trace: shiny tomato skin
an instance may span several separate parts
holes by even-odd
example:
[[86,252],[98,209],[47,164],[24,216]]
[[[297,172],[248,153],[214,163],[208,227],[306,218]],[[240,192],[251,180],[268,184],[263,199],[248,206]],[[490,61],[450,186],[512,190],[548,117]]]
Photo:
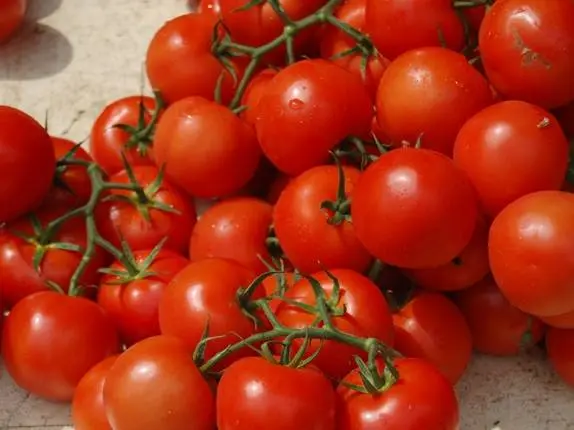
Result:
[[[457,399],[453,388],[449,381],[432,365],[424,360],[416,358],[400,358],[395,360],[395,365],[400,375],[399,381],[387,390],[375,395],[360,393],[344,384],[363,385],[358,373],[355,369],[342,381],[337,390],[338,408],[338,429],[343,430],[420,430],[459,430],[459,408]],[[379,363],[379,368],[384,369],[383,365]]]
[[[218,430],[267,430],[271,427],[276,430],[332,430],[336,429],[335,412],[335,393],[331,382],[317,369],[313,367],[294,368],[273,363],[262,357],[246,357],[232,364],[224,373],[219,383],[216,397],[217,419]],[[253,391],[254,386],[261,388]]]
[[119,340],[113,323],[99,306],[85,298],[68,296],[50,291],[42,291],[26,297],[13,307],[5,322],[2,343],[2,355],[6,369],[19,387],[41,398],[53,401],[70,401],[81,378],[96,364],[107,357],[119,352]]
[[79,382],[74,393],[71,409],[72,421],[75,430],[112,430],[106,415],[103,394],[103,390],[106,378],[109,371],[117,359],[119,355],[114,355],[105,359],[90,369]]
[[467,173],[477,192],[482,210],[492,218],[511,202],[522,196],[533,192],[545,190],[559,190],[563,183],[568,166],[569,154],[569,144],[557,120],[552,114],[537,106],[522,101],[504,101],[491,106],[478,113],[463,125],[456,139],[453,158],[456,164]]
[[399,57],[389,65],[378,86],[376,97],[377,120],[379,125],[395,145],[406,142],[412,146],[420,140],[423,148],[435,150],[451,156],[455,139],[459,130],[468,119],[491,104],[493,100],[492,92],[486,79],[475,69],[471,66],[463,55],[441,47],[426,47],[407,52]]
[[445,155],[425,149],[399,148],[384,154],[363,173],[354,189],[351,214],[357,237],[374,256],[386,263],[408,269],[435,267],[446,263],[456,257],[468,244],[475,228],[478,212],[475,193],[467,177]]
[[116,100],[104,107],[96,119],[91,130],[89,144],[90,154],[103,170],[109,175],[113,175],[125,169],[124,163],[121,154],[125,155],[130,166],[153,165],[153,154],[152,147],[148,144],[142,143],[144,150],[139,150],[137,142],[131,143],[131,134],[115,126],[125,125],[137,128],[140,115],[140,110],[143,109],[143,116],[146,126],[151,122],[153,110],[157,109],[157,104],[154,98],[146,96],[128,96]]
[[55,172],[56,162],[53,146],[49,135],[39,123],[27,114],[12,107],[0,105],[0,224],[13,220],[39,207],[50,189]]
[[196,13],[201,13],[214,14],[215,16],[219,16],[221,9],[220,4],[220,0],[199,0],[198,2],[191,0],[191,4],[195,6],[197,2],[196,9]]
[[369,95],[360,78],[339,66],[322,59],[300,61],[283,69],[272,79],[254,111],[256,118],[255,126],[259,142],[264,153],[279,170],[291,176],[297,175],[312,167],[323,164],[329,160],[329,151],[342,140],[351,135],[360,137],[369,136],[373,111]]
[[526,3],[522,0],[498,0],[489,10],[482,23],[479,35],[479,47],[484,68],[489,81],[505,99],[523,100],[548,109],[564,105],[574,100],[574,83],[571,78],[574,73],[574,36],[571,26],[574,19],[574,3],[570,1],[556,0],[530,0]]
[[107,416],[113,429],[118,430],[155,430],[159,429],[172,430],[213,430],[215,426],[215,400],[211,388],[193,362],[185,345],[178,339],[167,336],[156,336],[142,341],[131,347],[120,356],[109,371],[104,387],[104,402]]
[[28,0],[3,0],[0,4],[0,44],[9,40],[20,27],[24,21],[26,9],[27,9]]
[[522,311],[538,316],[554,316],[574,311],[574,226],[571,221],[574,216],[574,195],[560,191],[541,191],[519,198],[502,210],[492,223],[489,235],[489,257],[492,273],[497,284],[510,303]]
[[245,92],[242,97],[241,105],[246,108],[240,113],[240,117],[244,119],[244,121],[254,126],[256,122],[255,108],[265,93],[269,84],[278,71],[276,69],[268,68],[256,74],[251,80],[247,87]]
[[225,196],[241,189],[254,175],[259,164],[261,153],[253,128],[238,118],[227,108],[200,97],[189,97],[171,105],[159,121],[155,136],[154,150],[158,166],[164,166],[166,177],[193,197],[209,198]]
[[567,384],[574,387],[574,330],[569,329],[549,328],[545,341],[548,358],[553,368],[560,378]]

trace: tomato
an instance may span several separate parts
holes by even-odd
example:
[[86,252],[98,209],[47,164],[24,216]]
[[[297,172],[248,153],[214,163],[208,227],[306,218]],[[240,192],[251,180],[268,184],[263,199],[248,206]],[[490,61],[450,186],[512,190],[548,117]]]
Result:
[[[81,217],[75,217],[63,223],[60,229],[50,238],[44,242],[39,239],[47,224],[62,215],[61,209],[46,209],[36,214],[36,218],[42,228],[35,232],[34,223],[31,218],[26,217],[9,224],[4,229],[0,228],[0,272],[2,276],[2,282],[0,286],[4,304],[8,310],[25,297],[37,292],[49,289],[48,282],[54,283],[66,293],[69,288],[70,281],[82,259],[82,255],[87,244],[85,220]],[[107,255],[101,248],[97,247],[94,255],[79,280],[79,284],[83,289],[91,288],[98,283],[100,276],[98,269],[107,263]],[[79,251],[63,249],[59,247],[62,243],[74,245],[79,247]],[[42,256],[36,271],[34,262],[36,256]],[[90,293],[85,289],[84,293]]]
[[345,138],[351,135],[362,137],[369,135],[373,112],[369,95],[360,78],[340,67],[325,60],[317,59],[300,61],[278,72],[267,86],[265,93],[253,111],[257,119],[255,126],[259,142],[265,155],[279,170],[292,176],[297,175],[312,167],[325,163],[329,157],[329,151]]
[[[326,269],[348,268],[361,272],[367,269],[372,259],[370,255],[356,237],[353,223],[345,218],[349,208],[340,212],[322,208],[322,202],[338,202],[339,173],[337,166],[316,166],[291,180],[279,197],[273,213],[273,223],[276,236],[284,253],[289,261],[302,272],[310,273]],[[352,198],[353,190],[361,174],[359,170],[352,167],[343,167],[345,194],[344,198]]]
[[[153,89],[159,91],[163,100],[170,104],[187,97],[194,96],[200,96],[210,100],[214,100],[217,84],[221,80],[221,90],[222,102],[227,103],[231,100],[235,85],[233,76],[212,53],[212,41],[215,25],[218,19],[216,15],[204,13],[188,13],[175,18],[165,23],[155,34],[148,47],[146,61],[146,68],[148,77]],[[241,71],[236,67],[235,72]]]
[[[147,96],[129,96],[114,101],[106,106],[98,116],[92,127],[89,142],[90,152],[94,159],[109,176],[125,169],[125,165],[122,157],[123,153],[130,166],[153,165],[153,157],[152,144],[154,123],[152,120],[154,112],[158,107],[155,99]],[[131,128],[126,131],[125,126]]]
[[[457,399],[452,385],[436,368],[426,361],[416,358],[402,358],[395,361],[395,366],[400,376],[399,381],[386,390],[375,394],[364,394],[354,390],[345,384],[356,385],[362,387],[363,383],[357,370],[350,373],[337,388],[338,409],[338,430],[376,430],[380,429],[391,430],[459,430],[459,409]],[[383,369],[384,365],[379,363],[379,369]]]
[[443,295],[438,293],[420,291],[414,295],[408,303],[393,315],[393,321],[395,332],[395,349],[407,357],[423,358],[435,365],[448,379],[453,385],[457,383],[463,375],[471,359],[472,351],[471,331],[462,314],[455,304]]
[[553,115],[541,108],[521,101],[506,101],[488,107],[471,118],[462,128],[457,136],[454,151],[454,162],[467,173],[477,191],[480,203],[485,213],[493,217],[511,202],[524,195],[540,190],[560,190],[565,177],[569,159],[569,144],[557,120]]
[[256,123],[256,118],[254,109],[257,105],[265,93],[269,84],[274,76],[277,74],[277,70],[269,68],[263,70],[255,75],[251,80],[247,88],[242,97],[241,105],[246,108],[240,113],[240,117],[246,122],[252,125]]
[[119,343],[117,334],[111,321],[99,306],[86,298],[69,296],[50,291],[42,291],[26,297],[13,307],[5,322],[2,340],[2,355],[6,369],[18,386],[27,391],[42,398],[54,401],[68,401],[72,399],[76,386],[89,369],[105,358],[119,352]]
[[[254,277],[254,272],[231,260],[213,258],[190,263],[172,279],[160,301],[159,312],[160,329],[163,334],[174,336],[183,340],[189,350],[193,351],[201,340],[207,325],[209,330],[209,337],[218,337],[207,343],[204,358],[208,359],[229,345],[248,337],[256,332],[256,324],[243,311],[238,298],[238,291],[249,286]],[[232,362],[243,356],[253,354],[248,347],[220,363],[220,368],[224,368]],[[257,288],[252,298],[260,298],[264,296],[263,288]]]
[[[271,428],[278,430],[332,430],[336,429],[335,412],[336,397],[331,382],[319,371],[311,366],[302,368],[285,366],[273,363],[262,357],[247,357],[232,364],[223,374],[218,387],[216,400],[217,426],[218,430],[267,430]],[[259,387],[255,391],[252,387]]]
[[407,274],[417,285],[426,289],[437,291],[453,291],[462,290],[471,286],[482,279],[490,272],[490,268],[488,258],[488,234],[489,230],[487,225],[483,218],[479,216],[472,238],[465,248],[461,251],[457,257],[445,264],[435,267],[405,271]]
[[[348,269],[333,269],[330,274],[338,281],[340,289],[338,297],[333,294],[334,284],[332,279],[324,272],[315,273],[311,276],[320,283],[328,299],[328,306],[331,310],[338,311],[344,310],[344,314],[332,317],[333,324],[342,331],[361,337],[373,337],[391,345],[394,337],[392,322],[392,318],[389,307],[383,294],[372,281],[359,273]],[[355,365],[354,356],[359,355],[363,356],[364,352],[348,345],[332,341],[325,341],[313,340],[306,352],[306,356],[310,356],[320,349],[318,356],[312,362],[331,378],[338,380],[344,377]],[[288,327],[299,329],[316,324],[318,315],[284,301],[278,308],[276,315],[279,322]],[[285,297],[310,306],[316,306],[316,298],[309,280],[301,279],[287,290]],[[301,347],[302,341],[293,342],[296,347]]]
[[376,47],[383,56],[392,60],[401,54],[412,49],[435,46],[444,46],[455,51],[460,51],[464,46],[465,42],[464,27],[455,10],[452,6],[452,0],[420,0],[416,2],[399,0],[366,0],[366,29]]
[[165,167],[166,176],[173,182],[195,197],[207,198],[224,196],[240,190],[255,175],[261,155],[255,134],[250,126],[235,116],[231,110],[200,97],[190,97],[173,104],[167,109],[159,122],[155,136],[155,153],[157,165]]
[[476,225],[478,213],[475,193],[467,177],[444,155],[425,149],[399,148],[385,154],[367,168],[354,189],[351,214],[357,237],[372,254],[383,262],[403,268],[414,269],[440,266],[454,259],[469,243]]
[[501,290],[511,304],[523,311],[538,316],[554,316],[574,311],[574,226],[571,221],[574,216],[574,194],[558,191],[541,191],[524,196],[507,206],[493,221],[489,236],[489,259],[493,276]]
[[211,388],[193,362],[186,347],[177,339],[166,336],[156,336],[145,340],[131,347],[118,358],[107,375],[103,394],[106,413],[112,428],[116,430],[155,430],[159,429],[172,430],[213,430],[215,426],[215,401]]
[[14,108],[0,105],[0,223],[11,221],[39,207],[50,189],[55,170],[55,154],[50,137],[41,125],[28,115]]
[[103,390],[107,374],[119,356],[115,355],[105,359],[90,369],[79,382],[74,393],[72,405],[71,409],[73,425],[75,430],[112,430],[106,415],[103,394]]
[[475,114],[492,103],[493,97],[488,83],[484,77],[468,63],[464,56],[444,48],[436,47],[426,47],[405,53],[390,64],[380,82],[376,97],[377,120],[380,127],[396,145],[405,142],[413,145],[420,140],[424,148],[438,151],[450,156],[458,132],[464,123]]
[[271,263],[271,256],[266,245],[266,241],[272,222],[272,215],[273,207],[268,203],[252,197],[241,197],[218,202],[203,213],[192,233],[189,250],[189,254],[192,261],[197,261],[207,258],[226,258],[236,261],[244,266],[257,273],[267,272],[267,267],[261,260]]
[[[196,221],[195,207],[190,199],[178,189],[161,176],[160,172],[155,166],[137,166],[132,168],[135,179],[143,191],[140,196],[136,191],[117,189],[111,190],[108,198],[100,204],[97,210],[97,218],[99,230],[103,237],[117,247],[121,247],[121,241],[124,240],[132,250],[141,250],[152,249],[166,237],[165,247],[182,253],[187,249],[191,232]],[[127,171],[122,171],[109,178],[112,183],[131,184]]]
[[574,310],[560,315],[553,316],[539,317],[539,319],[547,325],[553,327],[557,328],[570,329],[574,329]]
[[7,41],[23,23],[28,1],[26,0],[3,0],[0,4],[0,43]]
[[158,311],[159,303],[167,285],[176,274],[188,264],[188,260],[182,256],[163,248],[155,257],[149,250],[134,252],[135,273],[130,273],[120,261],[115,261],[109,269],[120,272],[115,274],[108,273],[101,277],[97,300],[99,305],[106,310],[116,325],[121,338],[127,346],[149,337],[155,336],[160,334]]
[[523,100],[547,108],[554,108],[568,103],[574,100],[574,83],[571,78],[574,73],[574,34],[571,27],[574,16],[574,3],[570,1],[556,0],[498,0],[486,15],[481,26],[479,36],[479,47],[486,75],[498,92],[507,99]]
[[564,382],[571,386],[574,386],[574,330],[561,329],[557,328],[550,328],[546,336],[546,348],[549,360],[556,372]]

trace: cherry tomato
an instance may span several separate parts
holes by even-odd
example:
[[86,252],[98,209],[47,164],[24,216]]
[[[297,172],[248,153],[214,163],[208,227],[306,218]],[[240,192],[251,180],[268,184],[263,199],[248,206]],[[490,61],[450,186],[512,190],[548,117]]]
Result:
[[380,82],[376,97],[377,120],[380,127],[389,137],[394,144],[405,142],[412,145],[420,141],[424,148],[438,151],[450,156],[458,132],[464,123],[475,114],[492,103],[493,99],[489,85],[485,78],[469,64],[464,56],[444,48],[436,47],[426,47],[405,53],[390,64]]
[[383,262],[403,268],[414,269],[434,267],[446,264],[457,256],[469,243],[476,225],[478,213],[475,193],[467,177],[444,155],[426,149],[400,148],[384,154],[363,173],[353,192],[352,217],[357,237],[372,254]]
[[567,384],[574,387],[574,330],[561,329],[557,328],[550,328],[546,336],[546,348],[549,360],[559,377]]
[[514,200],[524,195],[540,190],[560,190],[565,177],[569,159],[569,144],[557,120],[553,115],[541,108],[521,101],[506,101],[488,107],[471,118],[461,129],[456,139],[454,150],[454,162],[467,173],[477,192],[483,211],[492,217]]
[[69,296],[50,291],[42,291],[26,297],[13,307],[5,322],[2,340],[2,355],[6,369],[18,386],[27,391],[42,398],[54,401],[68,401],[72,399],[76,386],[89,369],[105,358],[120,351],[118,337],[112,322],[98,305],[84,298]]
[[[363,382],[357,370],[352,371],[341,383],[337,390],[338,430],[373,430],[377,429],[394,430],[459,430],[459,409],[457,399],[453,387],[445,377],[436,368],[426,361],[418,358],[402,358],[395,361],[395,366],[400,376],[399,380],[389,388],[379,393],[371,394],[366,394],[353,390],[347,384],[363,387]],[[379,363],[380,370],[384,370],[384,365]]]
[[120,356],[109,371],[105,382],[103,396],[107,416],[113,429],[118,430],[155,430],[159,429],[172,430],[213,430],[215,426],[215,401],[211,388],[193,362],[185,345],[177,339],[166,336],[157,336],[144,340],[133,346]]
[[574,290],[571,286],[574,282],[574,225],[571,221],[574,216],[574,194],[558,191],[540,191],[520,198],[503,209],[493,222],[489,233],[489,259],[493,276],[500,289],[512,305],[525,312],[538,316],[554,316],[574,311]]
[[251,80],[246,90],[243,95],[241,105],[246,108],[240,113],[240,117],[246,122],[254,126],[256,122],[255,110],[254,109],[257,105],[265,93],[269,84],[274,76],[277,74],[277,70],[269,68],[263,70],[255,75]]
[[317,59],[300,61],[281,70],[267,85],[265,93],[253,111],[257,119],[255,124],[258,138],[264,153],[279,170],[292,176],[297,175],[312,167],[325,163],[329,157],[329,151],[342,140],[351,135],[361,137],[369,135],[373,111],[368,92],[359,78],[346,70],[325,60]]
[[199,97],[189,97],[178,102],[169,107],[161,118],[156,131],[154,144],[156,160],[159,166],[164,166],[166,175],[171,181],[195,197],[208,198],[224,196],[240,190],[255,175],[261,155],[255,134],[250,126],[238,118],[227,108]]
[[[14,108],[0,105],[0,223],[11,221],[39,207],[50,189],[55,171],[56,160],[53,146],[49,135],[40,124],[27,114]],[[3,20],[5,15],[1,14]]]
[[479,36],[479,47],[484,68],[489,80],[501,95],[507,99],[523,100],[547,108],[554,108],[568,103],[574,100],[574,83],[572,79],[574,72],[574,34],[571,27],[574,16],[574,3],[570,1],[554,0],[499,0],[490,9],[486,15],[481,26]]
[[26,0],[2,0],[0,3],[0,43],[7,41],[21,26],[24,20],[28,1]]
[[[335,415],[335,393],[331,382],[317,369],[311,366],[301,368],[285,366],[273,363],[261,357],[247,357],[232,364],[224,373],[219,383],[216,397],[217,425],[218,430],[267,430],[271,428],[278,430],[334,430],[336,426]],[[252,387],[259,387],[254,391]]]

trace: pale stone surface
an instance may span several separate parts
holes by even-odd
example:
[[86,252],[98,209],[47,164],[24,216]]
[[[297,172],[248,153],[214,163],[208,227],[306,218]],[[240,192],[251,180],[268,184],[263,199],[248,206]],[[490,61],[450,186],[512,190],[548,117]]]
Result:
[[[14,105],[27,111],[41,121],[49,113],[49,130],[56,135],[65,135],[77,141],[87,137],[92,122],[101,108],[115,98],[130,94],[139,94],[142,64],[147,43],[155,30],[168,18],[185,10],[185,0],[30,0],[32,4],[28,23],[19,36],[0,49],[0,103]],[[557,380],[540,354],[516,359],[477,358],[458,388],[461,402],[462,430],[574,430],[574,393]],[[0,429],[59,429],[70,423],[68,406],[50,404],[29,396],[17,389],[4,373],[0,381]]]

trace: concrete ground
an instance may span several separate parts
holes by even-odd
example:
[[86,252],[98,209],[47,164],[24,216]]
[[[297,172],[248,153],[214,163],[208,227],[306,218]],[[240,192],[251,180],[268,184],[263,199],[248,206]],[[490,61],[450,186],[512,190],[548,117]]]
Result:
[[[92,122],[102,107],[111,100],[129,94],[137,94],[140,88],[142,64],[147,43],[155,30],[169,17],[185,11],[185,0],[31,0],[28,22],[16,39],[0,49],[0,104],[9,104],[23,109],[42,121],[48,111],[50,133],[80,141],[87,137]],[[539,353],[515,359],[477,357],[458,388],[461,404],[462,430],[574,430],[574,393],[557,380]],[[70,423],[68,406],[47,403],[30,396],[16,388],[3,371],[0,380],[0,429],[61,429]]]

